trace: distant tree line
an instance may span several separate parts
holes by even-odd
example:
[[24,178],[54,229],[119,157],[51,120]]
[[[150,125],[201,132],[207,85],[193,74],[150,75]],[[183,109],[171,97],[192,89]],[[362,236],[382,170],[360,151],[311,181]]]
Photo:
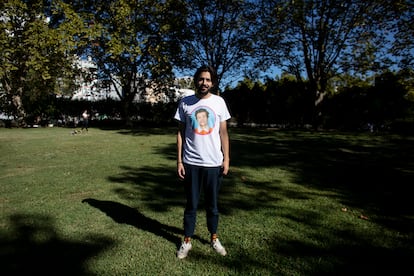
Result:
[[[321,106],[317,124],[318,128],[356,131],[360,130],[377,131],[393,131],[414,133],[414,106],[412,85],[406,83],[404,71],[397,74],[389,72],[373,78],[372,83],[363,83],[346,86],[330,87],[331,91]],[[278,80],[269,80],[264,83],[254,83],[248,80],[239,83],[237,87],[224,92],[223,96],[228,103],[233,116],[233,122],[240,127],[259,126],[289,129],[306,128],[315,129],[312,105],[313,99],[309,93],[309,83],[296,81],[293,77],[285,77]]]
[[[406,82],[406,73],[402,72],[397,74],[389,72],[375,77],[369,82],[362,82],[354,79],[349,86],[340,86],[330,87],[331,92],[321,107],[319,116],[318,129],[332,129],[348,131],[387,131],[414,134],[414,110],[413,91],[408,88],[412,86]],[[220,94],[226,100],[232,115],[231,126],[244,127],[267,127],[283,129],[314,129],[313,121],[312,98],[308,92],[308,82],[299,82],[292,76],[287,75],[277,80],[268,79],[264,82],[255,82],[247,78],[239,83],[235,88],[228,88]],[[42,114],[40,122],[36,115],[27,119],[30,124],[36,123],[45,126],[51,123],[57,126],[76,127],[80,122],[80,112],[85,109],[91,110],[91,127],[119,127],[125,125],[122,116],[122,102],[111,99],[99,101],[72,100],[67,98],[52,96],[40,99],[38,103],[28,107],[29,114]],[[154,103],[133,103],[130,109],[130,118],[131,126],[174,126],[173,115],[177,105],[177,101]]]

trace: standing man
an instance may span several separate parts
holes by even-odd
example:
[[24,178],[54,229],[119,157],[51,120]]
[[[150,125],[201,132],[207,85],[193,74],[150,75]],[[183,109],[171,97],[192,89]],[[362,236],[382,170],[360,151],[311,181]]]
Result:
[[82,114],[82,120],[83,118],[82,125],[81,131],[83,131],[85,128],[87,132],[88,131],[89,115],[88,111],[86,108]]
[[231,117],[225,102],[223,98],[212,93],[216,90],[218,80],[215,70],[209,66],[201,66],[194,75],[194,82],[196,89],[196,94],[185,97],[180,101],[174,117],[179,123],[179,129],[177,133],[177,172],[180,179],[184,180],[186,199],[186,204],[184,212],[184,240],[176,254],[179,259],[185,258],[192,247],[191,239],[195,231],[196,216],[201,190],[204,192],[207,226],[210,234],[212,248],[221,255],[225,256],[227,252],[218,239],[217,232],[219,216],[218,205],[218,197],[223,175],[227,175],[229,168],[229,139],[227,127],[227,120]]

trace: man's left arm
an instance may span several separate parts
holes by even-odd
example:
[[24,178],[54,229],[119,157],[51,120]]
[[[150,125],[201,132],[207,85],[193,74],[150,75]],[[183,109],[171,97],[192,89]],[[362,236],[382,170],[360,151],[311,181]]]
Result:
[[227,121],[222,121],[224,122],[220,122],[220,134],[221,146],[223,154],[224,159],[223,160],[223,174],[226,175],[228,174],[230,161],[230,153],[229,138],[227,126]]

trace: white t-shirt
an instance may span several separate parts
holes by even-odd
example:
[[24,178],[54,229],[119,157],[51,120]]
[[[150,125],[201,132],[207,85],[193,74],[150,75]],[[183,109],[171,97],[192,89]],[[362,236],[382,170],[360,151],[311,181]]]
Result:
[[201,99],[194,95],[185,97],[180,101],[176,112],[173,118],[185,124],[185,135],[183,143],[183,162],[188,164],[209,167],[221,166],[223,161],[223,154],[221,150],[221,144],[219,132],[221,122],[225,121],[231,118],[229,111],[223,98],[212,93],[207,99]]

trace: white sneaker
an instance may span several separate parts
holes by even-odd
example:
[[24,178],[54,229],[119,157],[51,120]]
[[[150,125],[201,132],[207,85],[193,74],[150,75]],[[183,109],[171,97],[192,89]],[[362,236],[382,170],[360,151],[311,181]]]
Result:
[[221,244],[219,240],[220,239],[217,239],[212,242],[211,243],[212,248],[218,253],[223,256],[225,256],[227,254],[226,250]]
[[177,252],[177,256],[179,259],[183,259],[183,258],[187,257],[188,253],[192,248],[191,242],[185,243],[187,242],[182,242],[182,243],[178,251]]

